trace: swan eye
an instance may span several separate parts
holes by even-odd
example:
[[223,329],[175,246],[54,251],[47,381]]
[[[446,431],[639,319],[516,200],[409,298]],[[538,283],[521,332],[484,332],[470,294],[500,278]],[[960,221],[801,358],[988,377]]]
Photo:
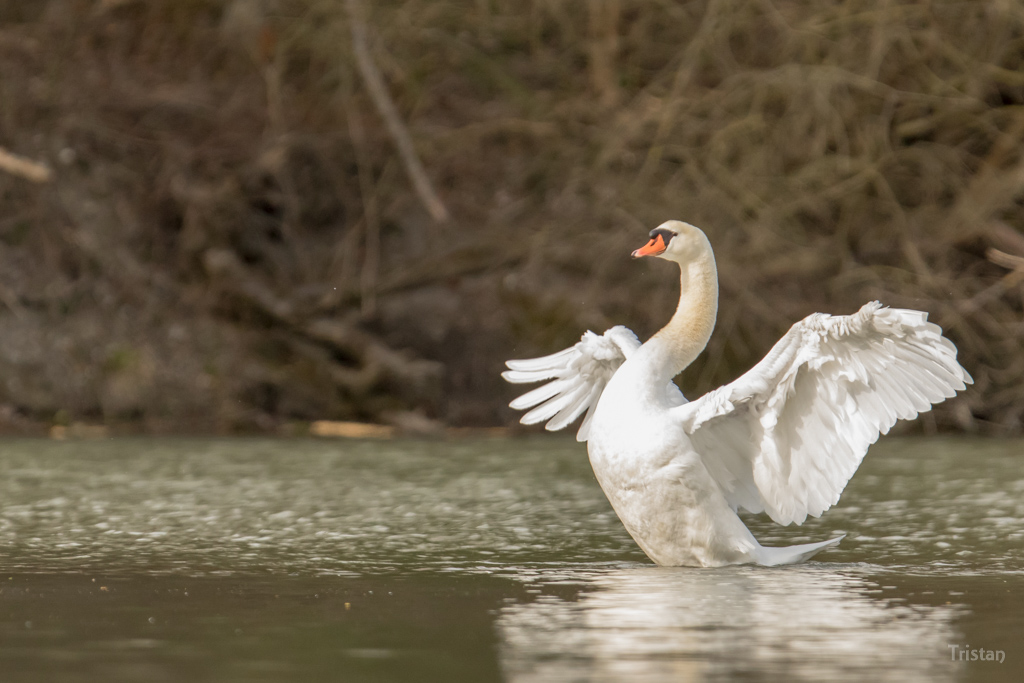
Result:
[[655,228],[649,233],[649,237],[653,240],[660,236],[667,247],[672,238],[676,236],[676,233],[664,228]]

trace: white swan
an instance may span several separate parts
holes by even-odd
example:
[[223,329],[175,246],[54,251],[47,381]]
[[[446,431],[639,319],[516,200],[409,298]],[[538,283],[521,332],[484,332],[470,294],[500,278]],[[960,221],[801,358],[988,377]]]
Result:
[[710,338],[717,316],[718,284],[713,251],[703,231],[684,222],[669,221],[650,232],[650,241],[632,256],[656,256],[680,264],[682,295],[671,321],[643,345],[627,327],[615,326],[600,336],[588,331],[577,345],[545,358],[508,361],[503,377],[513,383],[553,380],[511,402],[511,408],[532,409],[521,419],[526,425],[546,421],[546,429],[559,430],[586,413],[576,439],[586,441],[595,476],[628,532],[653,561],[660,565],[718,566],[742,563],[776,565],[799,563],[842,539],[778,548],[761,546],[738,517],[737,508],[767,515],[783,526],[821,514],[835,503],[871,445],[899,419],[911,419],[964,388],[973,379],[956,360],[956,348],[922,312],[887,308],[874,301],[848,317],[813,314],[795,324],[757,365],[739,379],[688,403],[671,379],[698,357]]

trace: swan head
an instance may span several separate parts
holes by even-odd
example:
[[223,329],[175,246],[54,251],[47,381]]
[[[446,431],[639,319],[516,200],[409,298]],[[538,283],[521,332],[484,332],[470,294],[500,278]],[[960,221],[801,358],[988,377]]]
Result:
[[685,263],[692,260],[709,249],[709,243],[704,233],[698,228],[690,224],[675,220],[671,220],[660,225],[649,233],[650,241],[642,247],[632,252],[633,257],[653,256],[680,263]]

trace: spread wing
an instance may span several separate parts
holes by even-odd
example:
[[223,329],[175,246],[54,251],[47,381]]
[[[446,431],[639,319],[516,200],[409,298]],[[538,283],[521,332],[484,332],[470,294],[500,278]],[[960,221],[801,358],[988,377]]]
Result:
[[[641,346],[633,331],[618,325],[600,335],[587,331],[576,345],[550,356],[526,360],[511,360],[506,363],[510,369],[501,375],[508,381],[514,383],[528,383],[549,380],[546,384],[519,397],[509,405],[518,410],[533,408],[520,419],[525,425],[547,421],[545,428],[552,431],[562,429],[587,412],[577,434],[577,441],[587,441],[592,416],[602,392],[614,373],[633,352]],[[675,384],[669,383],[667,390],[671,405],[681,405],[685,401]]]
[[961,390],[974,380],[956,360],[957,350],[936,325],[927,322],[927,313],[886,308],[874,301],[850,317],[815,314],[795,324],[761,362],[737,380],[673,411],[732,506],[766,513],[779,524],[802,523],[807,515],[818,516],[835,503],[871,445],[900,419],[911,419]]

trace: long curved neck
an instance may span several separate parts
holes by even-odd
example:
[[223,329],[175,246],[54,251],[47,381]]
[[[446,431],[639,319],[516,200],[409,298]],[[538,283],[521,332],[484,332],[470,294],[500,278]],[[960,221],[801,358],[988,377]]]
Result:
[[695,257],[681,264],[681,287],[679,303],[672,319],[644,345],[649,347],[651,368],[659,380],[672,378],[692,363],[707,345],[715,325],[718,306],[718,284],[716,264],[710,245],[705,241]]

